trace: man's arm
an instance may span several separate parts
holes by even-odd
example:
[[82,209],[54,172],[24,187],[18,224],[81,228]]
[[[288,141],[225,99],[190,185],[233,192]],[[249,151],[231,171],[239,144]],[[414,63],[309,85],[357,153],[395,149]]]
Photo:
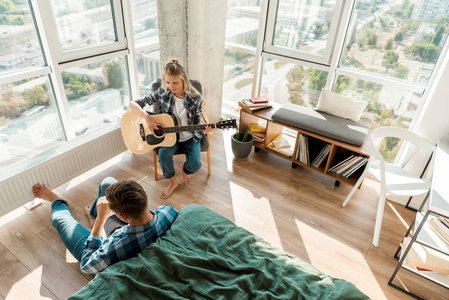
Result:
[[97,217],[93,227],[91,233],[86,242],[86,248],[83,253],[81,261],[81,270],[92,275],[95,275],[99,272],[105,269],[109,264],[109,263],[102,254],[99,249],[103,242],[101,238],[102,230],[105,223],[108,217],[112,212],[105,197],[101,197],[97,202]]
[[98,199],[96,207],[97,207],[97,217],[91,232],[91,235],[101,237],[102,229],[107,219],[113,211],[109,208],[108,202],[105,197],[100,197],[102,198]]

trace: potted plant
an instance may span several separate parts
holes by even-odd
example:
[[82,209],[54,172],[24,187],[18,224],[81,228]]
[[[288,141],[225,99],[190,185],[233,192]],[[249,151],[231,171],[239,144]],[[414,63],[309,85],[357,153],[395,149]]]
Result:
[[232,150],[235,157],[239,159],[243,159],[247,158],[251,151],[253,144],[253,138],[252,134],[250,134],[248,129],[247,128],[244,132],[239,128],[238,132],[235,133],[232,137]]

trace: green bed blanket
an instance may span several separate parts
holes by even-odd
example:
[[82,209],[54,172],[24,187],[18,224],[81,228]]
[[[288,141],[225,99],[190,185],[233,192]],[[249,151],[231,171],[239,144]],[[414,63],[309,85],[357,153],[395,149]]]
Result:
[[292,255],[273,247],[261,238],[256,236],[209,209],[199,205],[189,205],[181,210],[173,225],[165,234],[134,258],[114,264],[98,275],[87,285],[69,299],[222,299],[369,299],[351,283],[325,275],[309,264]]

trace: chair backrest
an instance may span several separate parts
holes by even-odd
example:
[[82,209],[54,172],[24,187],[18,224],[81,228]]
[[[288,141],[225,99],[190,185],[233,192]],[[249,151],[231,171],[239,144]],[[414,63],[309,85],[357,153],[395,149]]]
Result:
[[[371,154],[373,154],[379,159],[383,161],[384,159],[382,155],[378,150],[374,142],[378,139],[382,138],[391,137],[397,138],[407,142],[413,145],[415,149],[406,149],[408,150],[404,159],[402,159],[400,164],[402,168],[421,150],[427,150],[431,153],[435,152],[436,146],[424,138],[415,133],[403,128],[391,126],[381,127],[374,130],[370,135],[371,139]],[[431,173],[433,166],[431,163],[426,177],[428,177]]]

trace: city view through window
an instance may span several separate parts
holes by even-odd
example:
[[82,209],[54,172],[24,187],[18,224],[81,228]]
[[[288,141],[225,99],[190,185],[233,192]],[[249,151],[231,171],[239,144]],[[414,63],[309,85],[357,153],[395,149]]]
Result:
[[[438,61],[449,31],[449,2],[434,0],[393,0],[389,1],[373,0],[355,0],[348,27],[340,23],[339,31],[345,34],[344,42],[335,69],[316,64],[317,68],[309,67],[315,63],[309,59],[303,59],[300,52],[323,53],[324,45],[329,39],[330,21],[337,1],[321,1],[284,0],[276,2],[276,21],[271,27],[267,26],[267,32],[273,32],[272,41],[265,41],[265,48],[272,46],[280,46],[278,50],[270,47],[270,53],[279,54],[279,59],[264,58],[261,76],[260,94],[265,95],[272,101],[278,103],[293,103],[314,108],[323,88],[368,102],[361,121],[370,125],[372,130],[379,126],[391,125],[409,127],[417,109],[422,102],[423,92]],[[225,55],[225,72],[223,96],[224,113],[232,114],[231,105],[235,106],[234,117],[238,111],[237,104],[240,99],[250,97],[250,91],[253,83],[251,79],[254,63],[249,54],[227,51]],[[248,24],[257,19],[255,12],[261,9],[259,1],[236,1],[228,0],[227,41],[231,30],[238,26],[240,45],[251,45],[252,39],[257,36],[257,31]],[[288,60],[283,60],[281,55],[285,56],[282,47],[297,50],[297,54],[290,55]],[[330,86],[326,86],[329,73],[336,73],[337,75]],[[334,49],[332,53],[339,53],[338,49]]]
[[[67,68],[60,68],[60,73],[55,75],[62,77],[64,100],[67,104],[70,127],[64,126],[60,110],[65,108],[56,102],[50,76],[50,69],[45,69],[44,55],[36,33],[35,25],[28,1],[16,0],[1,0],[0,5],[0,75],[4,73],[5,79],[0,86],[0,169],[46,150],[67,140],[67,132],[72,131],[76,137],[118,121],[129,101],[128,63],[124,55],[109,59],[100,59],[84,63],[82,58]],[[57,27],[57,37],[53,36],[54,40],[60,41],[62,52],[82,49],[108,43],[114,43],[117,39],[113,19],[111,1],[76,1],[52,0],[52,7]],[[131,2],[135,42],[149,44],[141,51],[158,50],[156,0],[140,0]],[[142,58],[137,65],[142,78],[141,85],[151,82],[149,62]],[[20,80],[16,80],[16,72],[22,70],[26,73]],[[88,50],[84,56],[90,56]],[[49,29],[47,34],[53,33]]]

